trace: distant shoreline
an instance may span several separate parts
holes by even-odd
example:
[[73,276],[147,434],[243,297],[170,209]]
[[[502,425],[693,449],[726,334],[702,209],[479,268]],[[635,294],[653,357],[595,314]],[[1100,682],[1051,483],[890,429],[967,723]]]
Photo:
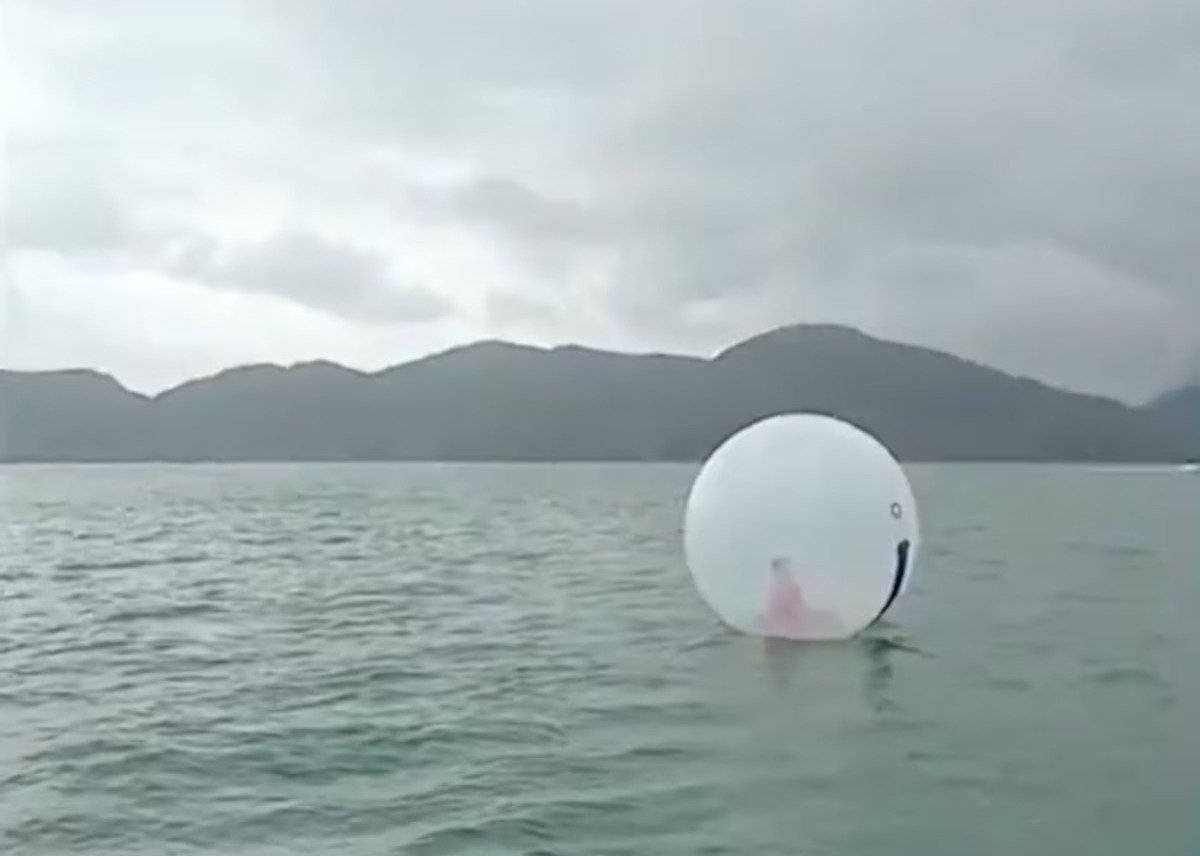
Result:
[[366,375],[325,361],[288,367],[251,365],[182,384],[152,399],[129,392],[111,377],[84,370],[31,373],[0,371],[0,461],[29,463],[264,462],[698,463],[734,432],[765,417],[796,412],[825,413],[873,433],[903,462],[1175,464],[1200,455],[1200,387],[1185,387],[1137,408],[1101,397],[1070,392],[936,351],[872,338],[851,328],[811,325],[782,327],[740,342],[709,359],[663,355],[635,355],[570,347],[543,349],[497,342],[477,343]]

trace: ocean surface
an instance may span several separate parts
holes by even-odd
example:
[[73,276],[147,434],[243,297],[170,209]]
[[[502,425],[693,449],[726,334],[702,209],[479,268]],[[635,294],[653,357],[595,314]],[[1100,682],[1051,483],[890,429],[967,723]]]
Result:
[[1198,661],[1200,477],[1167,470],[1043,466],[910,466],[924,531],[912,587],[881,628],[854,642],[773,646],[723,631],[693,591],[680,551],[681,508],[695,468],[675,465],[362,465],[33,466],[0,468],[0,852],[7,856],[221,854],[688,854],[836,854],[1169,856],[1200,853]]

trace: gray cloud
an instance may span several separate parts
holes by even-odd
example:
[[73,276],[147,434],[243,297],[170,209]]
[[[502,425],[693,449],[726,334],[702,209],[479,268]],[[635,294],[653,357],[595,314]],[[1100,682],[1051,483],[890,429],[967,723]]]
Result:
[[209,238],[193,238],[178,249],[169,267],[173,272],[216,286],[281,297],[318,310],[373,324],[416,323],[434,320],[446,314],[451,307],[444,300],[426,290],[392,283],[382,256],[333,242],[311,232],[295,231],[275,234],[263,240],[228,246]]
[[[265,0],[203,4],[167,13],[154,3],[132,2],[41,11],[46,86],[125,154],[135,150],[136,199],[81,179],[55,196],[55,172],[31,174],[17,234],[65,250],[134,241],[127,223],[155,225],[154,190],[166,172],[233,188],[257,186],[361,221],[419,230],[457,229],[464,246],[493,244],[514,267],[484,297],[484,314],[498,334],[532,324],[562,339],[592,328],[576,320],[599,311],[634,344],[707,350],[774,323],[834,320],[1085,389],[1140,399],[1200,367],[1200,73],[1200,6],[1190,0],[1013,0],[918,0],[903,4],[770,0],[717,4],[537,0],[517,6],[474,0],[445,4]],[[225,250],[192,270],[229,287],[279,294],[356,319],[437,317],[431,297],[389,284],[385,259],[295,232]],[[87,17],[97,36],[85,42],[51,38],[58,17]],[[458,282],[423,274],[422,281],[447,294]]]
[[119,170],[110,153],[95,141],[55,138],[27,138],[11,135],[5,138],[3,150],[4,186],[3,235],[8,249],[28,248],[66,253],[92,253],[116,250],[132,240],[136,231],[121,198]]
[[496,178],[485,178],[460,186],[442,195],[441,203],[450,216],[467,220],[475,220],[501,227],[513,239],[534,243],[583,241],[596,238],[601,226],[583,207],[574,201],[550,199],[513,180]]

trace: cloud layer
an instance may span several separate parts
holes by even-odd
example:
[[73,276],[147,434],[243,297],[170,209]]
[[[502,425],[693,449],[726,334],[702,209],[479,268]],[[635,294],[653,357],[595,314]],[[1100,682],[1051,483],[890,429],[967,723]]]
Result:
[[[180,380],[158,337],[129,329],[121,349],[105,343],[150,301],[170,318],[249,299],[280,360],[323,355],[375,366],[478,335],[706,352],[780,322],[841,321],[879,335],[941,348],[1069,386],[1138,400],[1198,374],[1200,343],[1200,6],[1188,0],[920,1],[899,5],[821,0],[727,2],[409,3],[299,0],[168,5],[145,0],[104,4],[13,0],[2,61],[7,147],[5,362],[23,366],[81,360],[148,387]],[[240,330],[216,327],[194,341],[187,365],[212,370],[251,355]],[[72,348],[54,350],[52,326],[75,331]],[[296,335],[299,316],[317,337]]]

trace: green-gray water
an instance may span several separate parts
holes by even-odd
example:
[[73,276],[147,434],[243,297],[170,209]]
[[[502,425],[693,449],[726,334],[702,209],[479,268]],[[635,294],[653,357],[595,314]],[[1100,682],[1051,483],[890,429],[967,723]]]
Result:
[[772,646],[721,631],[694,593],[679,553],[680,508],[695,468],[684,466],[260,465],[0,468],[0,852],[14,856],[72,853],[157,856],[168,854],[936,854],[1197,854],[1197,595],[1200,474],[1057,467],[911,466],[924,529],[914,586],[872,638],[841,644]]

